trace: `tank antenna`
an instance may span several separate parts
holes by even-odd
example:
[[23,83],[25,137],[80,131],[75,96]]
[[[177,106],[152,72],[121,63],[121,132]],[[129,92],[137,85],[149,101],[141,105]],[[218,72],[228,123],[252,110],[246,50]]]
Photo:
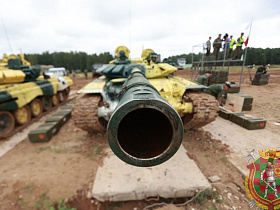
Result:
[[1,20],[3,27],[6,37],[7,40],[11,51],[13,53],[12,47],[10,42],[8,34],[6,30],[6,28],[2,17],[1,15]]
[[129,49],[131,49],[131,0],[129,0],[129,39],[130,45]]

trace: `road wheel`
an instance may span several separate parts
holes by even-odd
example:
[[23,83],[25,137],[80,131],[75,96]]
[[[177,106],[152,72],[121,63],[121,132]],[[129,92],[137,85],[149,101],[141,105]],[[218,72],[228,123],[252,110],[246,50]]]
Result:
[[30,104],[31,113],[33,117],[38,117],[43,111],[43,105],[40,99],[37,98],[33,100]]
[[52,98],[49,96],[46,96],[42,97],[43,110],[46,111],[48,111],[52,106]]
[[56,94],[52,96],[52,104],[53,106],[57,106],[58,105],[60,101],[59,100],[58,94]]
[[65,92],[66,91],[59,91],[58,94],[59,102],[61,103],[66,102],[67,98],[67,96]]
[[31,111],[29,107],[29,106],[25,105],[27,106],[24,106],[13,111],[13,112],[15,119],[16,123],[20,125],[22,125],[28,122],[31,118]]
[[8,111],[0,111],[0,137],[4,136],[8,134],[13,131],[13,130],[15,126],[15,120],[12,114]]

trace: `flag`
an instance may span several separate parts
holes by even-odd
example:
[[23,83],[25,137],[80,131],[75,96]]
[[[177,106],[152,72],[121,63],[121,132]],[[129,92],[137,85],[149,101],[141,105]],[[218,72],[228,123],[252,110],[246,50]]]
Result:
[[249,30],[249,33],[247,38],[245,42],[244,43],[247,48],[248,43],[251,30],[252,24],[252,19],[251,22],[246,26],[245,30]]
[[244,43],[246,47],[248,44],[249,38],[249,34],[248,36],[245,42]]

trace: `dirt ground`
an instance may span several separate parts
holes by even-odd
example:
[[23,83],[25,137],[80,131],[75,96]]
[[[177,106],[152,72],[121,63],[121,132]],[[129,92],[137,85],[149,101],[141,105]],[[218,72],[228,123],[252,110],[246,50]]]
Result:
[[[104,149],[109,147],[106,140],[106,136],[99,135],[95,136],[90,136],[85,132],[75,127],[71,118],[50,142],[33,144],[27,138],[0,158],[0,209],[48,209],[52,206],[60,210],[66,203],[68,207],[79,209],[122,209],[126,210],[131,209],[135,210],[144,209],[250,209],[244,187],[244,180],[238,170],[229,162],[230,147],[212,138],[211,134],[200,129],[184,133],[183,145],[187,148],[189,157],[193,159],[206,177],[217,175],[222,179],[218,182],[213,184],[213,190],[201,192],[194,198],[169,199],[157,198],[151,198],[141,201],[119,202],[106,202],[102,203],[88,198],[98,168],[102,163],[104,156]],[[280,108],[280,92],[278,88],[280,79],[280,69],[270,71],[271,76],[269,84],[264,86],[250,86],[249,77],[244,75],[244,80],[241,92],[255,97],[253,109],[250,113],[267,119],[267,129],[280,135],[280,129],[272,123],[280,121],[280,116],[277,112]],[[79,89],[85,84],[91,81],[91,78],[75,77],[75,84],[72,89]],[[230,72],[229,80],[239,82],[240,72]],[[190,79],[190,73],[187,69],[176,73],[176,74]]]

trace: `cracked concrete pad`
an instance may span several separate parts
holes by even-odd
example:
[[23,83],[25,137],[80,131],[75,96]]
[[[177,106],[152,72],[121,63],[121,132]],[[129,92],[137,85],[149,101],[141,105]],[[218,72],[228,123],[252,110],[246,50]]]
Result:
[[212,188],[208,181],[194,162],[187,155],[185,148],[182,145],[175,155],[171,159],[160,165],[147,168],[142,168],[129,165],[122,161],[114,155],[112,151],[108,151],[108,155],[104,160],[103,166],[98,169],[93,186],[92,193],[93,197],[101,201],[116,201],[141,200],[150,197],[154,197],[158,196],[166,198],[185,197],[191,197],[195,195],[198,190],[202,190],[208,188]]

